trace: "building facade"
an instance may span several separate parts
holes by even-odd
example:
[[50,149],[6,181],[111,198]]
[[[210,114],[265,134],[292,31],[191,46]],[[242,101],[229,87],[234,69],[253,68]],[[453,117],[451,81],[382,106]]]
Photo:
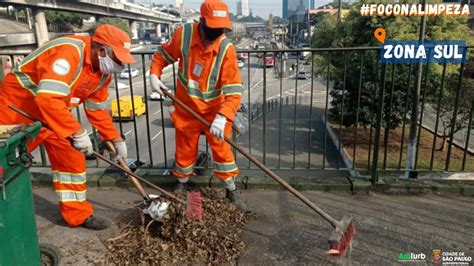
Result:
[[288,0],[282,0],[282,18],[284,19],[288,19]]
[[175,5],[176,9],[182,9],[183,7],[183,0],[175,0]]
[[249,0],[237,0],[237,15],[240,16],[249,16]]
[[311,8],[310,7],[310,6],[314,6],[315,2],[314,0],[283,0],[282,3],[283,3],[282,10],[282,17],[285,19],[291,20],[302,21],[304,20],[306,11]]

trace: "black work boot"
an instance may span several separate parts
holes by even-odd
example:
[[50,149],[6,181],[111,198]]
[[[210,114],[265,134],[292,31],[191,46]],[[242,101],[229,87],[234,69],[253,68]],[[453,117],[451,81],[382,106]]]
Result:
[[234,190],[232,191],[228,189],[226,189],[226,193],[225,197],[230,200],[230,202],[234,205],[240,210],[244,212],[245,212],[249,211],[246,203],[242,200],[240,198],[237,192],[237,190]]
[[188,182],[183,183],[178,181],[177,180],[174,190],[175,193],[186,193],[188,190]]
[[81,226],[88,229],[97,230],[102,230],[108,228],[110,225],[110,221],[104,218],[98,217],[91,215],[81,224]]

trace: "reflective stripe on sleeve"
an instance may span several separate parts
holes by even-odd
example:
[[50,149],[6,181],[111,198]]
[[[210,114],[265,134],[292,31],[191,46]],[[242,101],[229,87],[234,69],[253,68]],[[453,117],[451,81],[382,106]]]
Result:
[[105,110],[108,108],[110,101],[109,97],[106,101],[100,102],[96,102],[90,99],[87,99],[84,104],[85,104],[85,109],[88,110],[92,111]]
[[66,96],[70,94],[70,88],[68,84],[57,80],[48,79],[44,79],[40,81],[38,86],[37,93],[47,93],[59,95]]

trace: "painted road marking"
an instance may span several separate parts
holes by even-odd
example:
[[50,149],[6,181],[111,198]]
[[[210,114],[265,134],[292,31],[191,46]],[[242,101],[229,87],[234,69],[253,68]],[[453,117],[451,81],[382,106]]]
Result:
[[162,133],[161,129],[152,139],[153,142],[158,136],[162,134]]
[[130,130],[128,131],[123,135],[127,136],[131,133],[133,132]]
[[162,111],[161,110],[160,108],[159,110],[152,114],[154,115],[158,114]]

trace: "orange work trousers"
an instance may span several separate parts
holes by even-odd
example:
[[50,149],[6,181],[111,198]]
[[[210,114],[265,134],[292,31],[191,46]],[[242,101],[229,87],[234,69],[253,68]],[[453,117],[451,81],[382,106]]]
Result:
[[[52,131],[42,128],[39,135],[33,141],[28,144],[28,149],[30,152],[37,148],[40,144],[44,144],[46,150],[50,161],[53,174],[53,183],[54,189],[57,195],[62,216],[65,221],[69,226],[73,227],[81,225],[87,218],[93,214],[93,207],[86,199],[86,191],[87,187],[86,180],[86,163],[84,154],[81,153],[74,149],[69,141],[60,138]],[[8,104],[12,104],[16,106],[21,106],[20,98],[14,102],[2,96],[0,99],[0,124],[8,125],[9,124],[32,123],[29,120],[20,116],[8,108]]]
[[[172,171],[175,176],[182,182],[186,182],[190,176],[194,174],[194,166],[197,160],[199,139],[201,132],[204,132],[207,140],[211,148],[214,168],[213,175],[223,181],[225,181],[235,176],[239,173],[231,147],[226,141],[220,140],[211,134],[208,128],[199,121],[193,117],[184,113],[185,111],[177,107],[175,112],[172,115],[172,120],[176,130],[175,136],[176,142],[175,164]],[[225,136],[231,138],[232,123],[228,122],[225,128]],[[212,122],[216,114],[212,114],[204,117],[207,121]]]

